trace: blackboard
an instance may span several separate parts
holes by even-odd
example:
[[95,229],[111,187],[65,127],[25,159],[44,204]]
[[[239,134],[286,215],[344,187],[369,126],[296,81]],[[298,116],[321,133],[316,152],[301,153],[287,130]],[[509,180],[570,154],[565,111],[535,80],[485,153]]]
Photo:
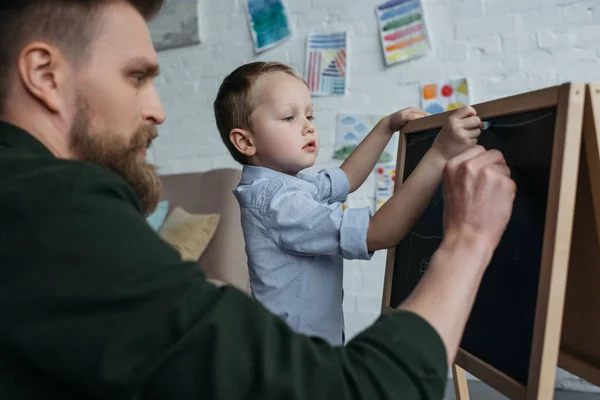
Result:
[[[517,190],[512,217],[483,279],[461,343],[461,348],[527,387],[534,328],[536,303],[542,252],[557,107],[541,109],[488,119],[489,127],[482,132],[478,143],[489,149],[499,149],[504,155],[517,186]],[[395,308],[410,294],[427,268],[429,260],[439,245],[442,237],[443,190],[440,186],[428,206],[424,214],[403,241],[396,246],[391,287],[390,306]],[[406,179],[432,144],[440,128],[406,134],[404,166],[402,180]]]

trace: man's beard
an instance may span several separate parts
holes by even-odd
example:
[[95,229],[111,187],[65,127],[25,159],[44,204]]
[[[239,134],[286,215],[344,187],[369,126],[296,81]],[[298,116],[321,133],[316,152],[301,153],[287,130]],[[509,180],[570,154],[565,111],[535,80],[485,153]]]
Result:
[[70,134],[70,142],[71,150],[81,159],[98,165],[121,176],[135,191],[146,214],[150,214],[156,207],[159,201],[161,190],[161,183],[155,166],[149,163],[143,156],[139,154],[140,150],[146,150],[152,140],[158,136],[156,127],[152,125],[142,128],[136,131],[129,142],[117,133],[110,131],[93,132],[90,122],[89,111],[85,101],[79,101],[81,105],[73,121]]

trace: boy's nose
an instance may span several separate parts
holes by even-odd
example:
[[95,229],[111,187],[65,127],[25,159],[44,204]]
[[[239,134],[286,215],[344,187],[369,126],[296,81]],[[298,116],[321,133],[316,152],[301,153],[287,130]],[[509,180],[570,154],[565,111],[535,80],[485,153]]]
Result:
[[315,127],[313,123],[309,121],[308,124],[303,131],[303,135],[306,135],[310,133],[310,134],[314,134],[315,130]]

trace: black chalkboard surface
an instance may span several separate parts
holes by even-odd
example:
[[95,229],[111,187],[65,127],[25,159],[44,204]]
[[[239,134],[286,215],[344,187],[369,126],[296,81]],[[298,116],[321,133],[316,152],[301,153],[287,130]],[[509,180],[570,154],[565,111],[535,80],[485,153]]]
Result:
[[[503,152],[517,186],[517,193],[511,220],[483,279],[461,343],[461,348],[526,386],[532,345],[538,283],[539,279],[551,162],[557,107],[543,109],[499,117],[487,120],[490,124],[482,133],[478,143],[489,149],[497,149]],[[428,262],[440,243],[442,235],[443,193],[440,185],[423,215],[412,230],[396,248],[391,288],[390,307],[396,307],[410,294],[427,268]],[[403,179],[407,178],[430,147],[440,129],[435,129],[407,134]]]

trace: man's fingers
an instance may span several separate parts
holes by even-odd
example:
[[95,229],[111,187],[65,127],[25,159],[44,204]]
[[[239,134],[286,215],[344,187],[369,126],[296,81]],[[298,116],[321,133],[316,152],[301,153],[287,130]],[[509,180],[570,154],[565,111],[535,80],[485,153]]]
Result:
[[481,155],[486,151],[484,147],[479,145],[476,145],[469,148],[460,154],[456,156],[449,161],[449,164],[453,165],[457,165],[472,159]]
[[497,164],[492,164],[485,167],[488,170],[494,173],[495,173],[509,177],[511,176],[511,171],[507,164],[501,164],[495,163]]
[[496,150],[490,150],[468,160],[470,167],[475,170],[494,164],[503,165],[507,165],[503,155],[500,151]]

